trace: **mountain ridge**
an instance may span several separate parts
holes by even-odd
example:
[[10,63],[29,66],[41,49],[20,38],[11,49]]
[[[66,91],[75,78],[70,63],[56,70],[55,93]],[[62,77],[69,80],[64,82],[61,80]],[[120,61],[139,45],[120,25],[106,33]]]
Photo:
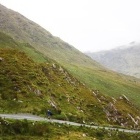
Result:
[[[53,58],[53,59],[63,63],[67,62],[71,63],[75,63],[79,65],[89,66],[92,65],[92,66],[96,65],[96,67],[101,67],[97,62],[90,60],[92,59],[88,57],[83,54],[83,53],[76,49],[74,47],[63,41],[59,38],[54,36],[49,32],[34,22],[30,20],[18,13],[13,11],[13,10],[8,9],[8,11],[7,12],[7,8],[1,5],[0,6],[1,12],[0,21],[1,27],[0,25],[0,30],[5,33],[9,35],[20,42],[25,42],[30,44],[35,47],[35,49],[46,55],[51,58]],[[61,56],[61,57],[58,56],[62,55]]]
[[128,75],[134,76],[138,78],[140,78],[140,61],[139,63],[140,57],[140,43],[136,43],[134,42],[132,43],[124,46],[118,47],[116,48],[111,50],[98,52],[96,53],[85,53],[93,59],[97,61],[106,67],[111,69],[117,72],[122,73]]

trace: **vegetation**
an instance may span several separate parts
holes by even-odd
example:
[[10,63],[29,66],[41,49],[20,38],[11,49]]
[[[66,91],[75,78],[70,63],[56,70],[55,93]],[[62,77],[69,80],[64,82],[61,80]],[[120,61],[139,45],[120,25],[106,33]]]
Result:
[[40,122],[36,122],[24,120],[20,121],[21,120],[4,120],[0,118],[0,124],[1,122],[0,129],[0,139],[3,140],[12,140],[10,139],[19,140],[24,140],[28,139],[32,140],[57,140],[55,139],[64,140],[73,140],[71,139],[78,140],[121,140],[119,139],[124,140],[124,139],[131,140],[136,140],[140,139],[140,134],[138,133],[135,134],[125,133],[117,131],[109,131],[102,129],[100,129],[96,130],[91,128],[87,128],[83,126],[77,127],[75,126],[65,125],[54,123]]
[[46,56],[50,59],[54,60],[65,68],[73,75],[92,89],[95,89],[100,90],[101,93],[108,95],[112,97],[118,97],[117,98],[123,94],[129,98],[137,107],[140,107],[140,93],[139,95],[140,87],[140,80],[136,79],[132,77],[128,77],[108,70],[103,67],[96,62],[91,59],[90,58],[74,48],[74,47],[56,37],[55,37],[47,31],[35,23],[29,20],[18,13],[8,9],[1,5],[0,7],[1,9],[1,14],[0,19],[1,23],[0,30],[1,31],[9,35],[13,38],[19,42],[31,44],[27,47],[22,49],[25,51],[30,55],[31,55],[29,47],[33,46],[35,49],[38,56],[38,52],[43,53],[42,58],[38,59],[34,57],[37,60],[44,61],[44,56]]
[[47,109],[50,109],[53,113],[53,118],[74,121],[84,123],[102,124],[121,125],[125,127],[139,128],[140,124],[139,114],[140,100],[140,80],[115,73],[102,67],[102,66],[60,39],[53,36],[48,32],[39,26],[19,14],[7,9],[0,5],[1,11],[0,22],[1,20],[0,33],[0,112],[16,113],[19,112],[31,113],[44,116]]
[[[63,67],[56,63],[51,60],[46,63],[37,63],[35,62],[23,52],[16,49],[2,48],[4,49],[0,49],[0,112],[4,112],[13,113],[22,112],[31,113],[44,116],[47,109],[49,109],[54,113],[53,118],[74,121],[84,123],[82,122],[97,124],[114,124],[119,125],[123,123],[126,127],[138,127],[140,124],[134,125],[132,118],[127,114],[131,114],[136,120],[138,115],[139,117],[139,112],[130,102],[125,99],[117,99],[114,104],[113,99],[102,95],[99,91],[91,90],[67,72]],[[112,119],[117,116],[120,117],[116,120]],[[113,110],[115,107],[115,113]],[[109,116],[105,116],[109,113]],[[111,107],[113,103],[113,108]]]
[[[112,99],[106,96],[103,96],[103,94],[95,88],[93,90],[89,89],[86,85],[78,80],[74,77],[64,68],[59,64],[52,60],[44,56],[28,44],[22,43],[22,44],[15,41],[10,37],[4,34],[5,33],[0,33],[0,41],[1,39],[0,48],[1,46],[0,53],[0,112],[14,112],[12,113],[20,112],[24,112],[36,114],[44,116],[47,109],[51,109],[54,115],[53,116],[54,118],[74,121],[78,122],[82,122],[98,124],[114,124],[119,125],[122,123],[126,123],[126,117],[127,119],[127,127],[134,127],[132,120],[127,114],[133,114],[132,116],[136,119],[139,115],[139,111],[133,106],[124,99],[123,100],[117,99],[115,103]],[[69,70],[71,73],[78,72],[80,80],[80,74],[83,78],[88,77],[93,78],[85,72],[82,76],[81,67],[75,68],[75,70],[71,71],[72,70],[69,66]],[[114,117],[115,116],[121,117],[122,121],[119,119],[114,122],[114,121],[110,116],[106,116],[106,111],[110,112],[109,114]],[[93,80],[95,84],[96,82],[102,90],[103,82],[104,81]],[[108,107],[112,103],[117,110],[117,114],[112,111],[112,108]],[[96,75],[93,77],[96,78]],[[88,81],[90,82],[90,78]],[[125,112],[122,110],[126,110]],[[92,76],[92,70],[91,73]]]
[[[7,35],[1,32],[0,33],[0,48],[7,48],[11,49],[9,48],[15,49],[19,49],[17,50],[23,51],[28,55],[35,61],[38,63],[40,63],[47,62],[48,60],[48,58],[46,57],[42,54],[34,49],[30,44],[26,43],[20,43],[14,40],[14,39]],[[50,59],[49,59],[49,61],[52,61]]]
[[65,66],[71,74],[72,74],[78,79],[84,83],[92,89],[94,89],[98,90],[102,93],[111,97],[119,98],[122,95],[126,95],[139,109],[140,107],[140,93],[139,95],[140,87],[140,80],[133,77],[126,76],[121,74],[118,74],[114,72],[107,70],[94,69],[83,67],[78,66],[74,65],[65,65]]
[[[52,63],[38,64],[36,63],[28,57],[27,57],[25,53],[19,51],[14,49],[0,49],[1,62],[0,69],[1,70],[0,77],[0,91],[1,99],[0,106],[1,112],[26,112],[45,115],[44,114],[47,108],[53,110],[54,116],[63,119],[68,119],[82,122],[83,120],[92,121],[93,119],[97,121],[102,122],[105,120],[101,105],[97,101],[91,93],[92,92],[76,79],[73,77],[59,65]],[[91,112],[87,106],[94,103],[94,106],[98,106],[96,111],[97,117],[92,118],[95,112]],[[100,116],[100,119],[97,118]]]

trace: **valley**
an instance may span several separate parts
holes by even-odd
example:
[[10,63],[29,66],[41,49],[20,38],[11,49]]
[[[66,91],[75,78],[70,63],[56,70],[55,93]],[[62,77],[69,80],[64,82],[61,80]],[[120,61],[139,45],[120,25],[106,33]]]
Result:
[[[53,119],[80,123],[107,126],[111,125],[117,127],[121,127],[129,129],[140,129],[140,79],[115,72],[105,67],[99,63],[59,38],[54,36],[37,24],[18,13],[5,7],[0,4],[0,114],[16,114],[20,113],[37,115],[41,117],[46,117],[46,110],[51,110],[53,114]],[[10,123],[10,130],[8,131],[5,121],[0,117],[1,124],[0,131],[3,136],[4,137],[7,132],[7,136],[10,140],[10,135],[14,135],[19,134],[21,138],[24,134],[28,135],[26,127],[31,130],[29,135],[38,134],[35,129],[37,128],[42,128],[41,136],[46,135],[55,139],[58,132],[59,125],[54,126],[49,123],[48,128],[43,123],[39,122],[34,128],[28,120],[21,121],[13,120]],[[97,138],[102,137],[111,137],[105,130],[105,133],[96,131],[92,131],[88,133],[88,128],[82,128],[70,127],[63,125],[62,128],[61,138],[66,139],[67,135],[62,136],[65,132],[65,127],[70,128],[70,132],[74,135],[70,137],[73,138],[75,134],[81,134],[85,132],[89,135],[89,139],[92,137],[91,133],[98,134]],[[17,131],[17,126],[24,126],[24,130]],[[121,136],[122,131],[120,135],[115,133],[110,135],[115,135],[116,140]],[[49,135],[45,130],[52,131]],[[134,135],[135,139],[140,137],[136,135]],[[127,139],[131,138],[130,134]]]

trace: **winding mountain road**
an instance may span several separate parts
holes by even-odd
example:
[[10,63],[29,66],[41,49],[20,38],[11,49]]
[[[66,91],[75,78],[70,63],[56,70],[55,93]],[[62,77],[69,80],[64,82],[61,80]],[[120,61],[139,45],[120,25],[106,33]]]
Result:
[[49,119],[33,115],[29,114],[0,114],[0,117],[4,118],[13,119],[18,119],[20,120],[25,119],[35,121],[41,121],[52,122],[56,123],[65,124],[76,126],[81,126],[90,127],[96,129],[100,129],[111,130],[115,130],[123,132],[132,133],[140,133],[140,131],[136,130],[132,130],[119,128],[108,127],[100,126],[89,125],[77,123],[68,121],[59,120],[53,119]]

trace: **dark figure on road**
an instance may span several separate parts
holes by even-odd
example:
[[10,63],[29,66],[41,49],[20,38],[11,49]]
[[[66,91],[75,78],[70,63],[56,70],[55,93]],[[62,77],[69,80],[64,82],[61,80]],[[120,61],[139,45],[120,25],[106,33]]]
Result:
[[50,119],[52,115],[52,112],[49,110],[47,110],[47,115],[48,119]]

